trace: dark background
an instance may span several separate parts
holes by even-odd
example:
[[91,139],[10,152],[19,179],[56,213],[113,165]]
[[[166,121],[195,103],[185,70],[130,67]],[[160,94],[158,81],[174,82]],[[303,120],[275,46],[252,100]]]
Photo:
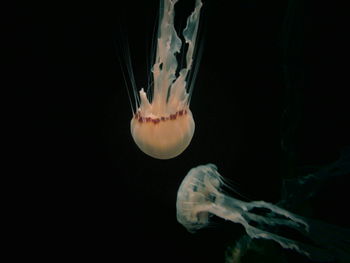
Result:
[[[61,257],[95,259],[110,258],[119,262],[167,262],[176,260],[182,262],[223,262],[225,248],[242,229],[229,227],[222,221],[215,227],[193,234],[188,233],[176,220],[176,196],[179,185],[189,169],[201,164],[212,163],[217,164],[220,174],[236,182],[238,191],[252,200],[279,201],[282,178],[293,176],[294,167],[307,165],[322,166],[336,160],[341,149],[349,143],[349,112],[347,91],[348,85],[345,54],[345,36],[339,27],[345,17],[338,13],[336,6],[312,6],[306,1],[204,1],[201,29],[204,52],[191,103],[196,129],[192,142],[183,154],[173,159],[164,161],[154,159],[141,152],[132,140],[129,125],[132,115],[118,56],[118,40],[128,38],[137,83],[140,88],[146,86],[146,67],[153,30],[158,10],[158,1],[147,1],[118,1],[113,5],[94,4],[74,5],[18,6],[16,13],[7,23],[15,26],[15,44],[18,49],[12,63],[18,70],[13,84],[27,87],[18,97],[18,103],[26,106],[21,114],[25,117],[20,129],[23,161],[21,166],[35,175],[23,181],[35,185],[31,194],[36,198],[25,217],[33,220],[41,231],[34,236],[44,241],[47,259]],[[346,191],[333,189],[320,207],[314,206],[315,214],[331,223],[345,224],[341,201],[347,200]],[[177,26],[184,22],[191,9],[191,1],[182,0],[177,4]]]

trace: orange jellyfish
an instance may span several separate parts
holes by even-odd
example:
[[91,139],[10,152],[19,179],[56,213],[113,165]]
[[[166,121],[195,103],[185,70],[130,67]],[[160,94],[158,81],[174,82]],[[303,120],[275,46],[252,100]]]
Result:
[[[177,156],[183,152],[189,145],[193,136],[195,128],[195,124],[189,104],[194,82],[198,70],[199,58],[193,63],[196,50],[196,43],[200,13],[202,5],[201,0],[196,0],[194,10],[188,18],[186,26],[182,32],[184,43],[178,35],[174,26],[174,6],[178,0],[161,0],[160,7],[160,16],[158,30],[156,54],[154,64],[152,69],[153,85],[153,93],[148,96],[143,88],[138,93],[134,90],[136,105],[136,110],[131,121],[131,133],[134,140],[137,145],[142,151],[148,155],[158,159],[169,159]],[[181,68],[178,64],[177,57],[179,55],[185,56],[185,66]],[[181,54],[181,50],[187,53]]]

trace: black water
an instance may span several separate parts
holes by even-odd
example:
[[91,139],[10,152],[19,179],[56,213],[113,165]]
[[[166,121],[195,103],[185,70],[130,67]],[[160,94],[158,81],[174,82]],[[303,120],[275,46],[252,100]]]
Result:
[[[159,1],[125,1],[107,5],[99,4],[70,5],[18,6],[16,16],[6,23],[16,27],[15,45],[19,49],[13,63],[18,71],[14,84],[29,88],[18,95],[21,104],[23,99],[25,122],[18,131],[25,146],[19,153],[25,158],[21,165],[26,172],[33,175],[24,181],[35,185],[29,193],[35,197],[31,208],[24,214],[28,221],[23,231],[29,231],[28,245],[32,237],[39,238],[43,250],[31,250],[34,257],[36,251],[48,260],[57,258],[94,259],[99,261],[112,260],[119,262],[223,262],[226,248],[243,230],[238,226],[231,226],[219,220],[217,226],[195,234],[189,234],[177,223],[175,207],[177,188],[190,168],[210,162],[217,165],[221,174],[239,184],[238,189],[252,200],[279,201],[282,178],[296,175],[295,167],[322,166],[336,160],[341,149],[349,143],[349,114],[347,86],[345,31],[340,31],[344,18],[334,4],[313,6],[307,1],[209,1],[204,1],[202,27],[204,50],[197,81],[190,106],[196,122],[196,131],[190,146],[182,155],[171,160],[159,161],[145,155],[135,146],[129,131],[131,111],[118,59],[116,42],[120,37],[120,21],[129,38],[137,85],[145,87],[147,82],[146,62]],[[335,200],[344,202],[346,187],[342,183],[327,192],[326,206],[315,206],[316,214],[332,223],[348,224],[343,215],[344,209]],[[179,10],[179,27],[188,13]]]

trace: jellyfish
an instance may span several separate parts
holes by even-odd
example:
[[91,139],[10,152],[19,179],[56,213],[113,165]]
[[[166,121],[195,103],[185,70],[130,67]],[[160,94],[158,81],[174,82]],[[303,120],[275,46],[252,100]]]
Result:
[[[253,239],[268,239],[276,242],[284,248],[291,249],[313,260],[324,262],[328,262],[331,260],[342,260],[339,262],[349,262],[350,256],[350,230],[318,221],[298,215],[276,205],[263,201],[257,201],[245,202],[232,197],[224,193],[224,188],[228,186],[223,177],[218,173],[217,168],[214,164],[208,164],[199,166],[190,170],[182,182],[178,190],[176,207],[177,209],[177,219],[188,231],[192,233],[207,226],[210,222],[210,217],[214,215],[232,222],[241,224],[248,235],[243,237],[237,247],[239,248],[246,247],[249,242]],[[305,240],[294,240],[286,235],[281,229],[287,228],[297,232],[301,235],[305,237]],[[257,213],[259,209],[264,212]]]
[[[189,145],[193,136],[195,128],[195,124],[192,113],[189,107],[190,99],[198,69],[199,59],[193,60],[196,53],[196,44],[199,21],[202,4],[201,0],[196,0],[194,10],[187,19],[187,23],[182,33],[183,41],[178,35],[174,26],[174,7],[178,0],[161,0],[156,51],[151,77],[153,77],[153,84],[150,89],[144,90],[143,88],[137,93],[134,80],[132,80],[135,102],[135,111],[133,108],[133,115],[130,126],[132,136],[136,144],[142,151],[148,155],[158,159],[169,159],[177,156],[183,152]],[[178,65],[178,57],[185,57],[185,66]]]

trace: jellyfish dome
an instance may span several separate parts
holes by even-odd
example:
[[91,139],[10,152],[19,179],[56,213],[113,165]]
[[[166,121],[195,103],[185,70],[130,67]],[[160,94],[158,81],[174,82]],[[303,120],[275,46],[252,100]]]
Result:
[[213,164],[206,165],[202,165],[191,169],[180,185],[178,192],[176,205],[177,209],[177,220],[190,232],[194,232],[208,225],[209,223],[210,211],[214,208],[216,199],[218,198],[220,189],[223,184],[222,177],[217,171],[217,167]]
[[[134,140],[138,147],[145,153],[155,158],[162,159],[169,159],[175,157],[183,152],[187,148],[190,143],[194,133],[195,125],[189,105],[190,97],[196,73],[191,71],[194,58],[195,44],[197,35],[200,11],[202,4],[201,0],[196,0],[195,6],[194,10],[187,20],[187,24],[182,33],[185,43],[182,42],[174,27],[174,6],[177,0],[162,0],[160,4],[160,16],[158,29],[157,46],[154,64],[152,70],[153,84],[152,86],[153,94],[147,94],[142,88],[136,96],[136,110],[131,121],[131,133]],[[177,55],[185,57],[185,55],[179,53],[186,50],[185,68],[178,67]]]
[[[192,114],[188,106],[178,102],[178,105],[183,105],[182,109],[177,110],[165,104],[165,108],[158,110],[153,109],[152,105],[150,103],[147,110],[141,110],[135,114],[131,122],[131,133],[134,140],[138,147],[145,153],[157,159],[169,159],[175,157],[183,152],[187,148],[190,143],[194,133],[195,125]],[[146,95],[141,93],[141,98]]]

